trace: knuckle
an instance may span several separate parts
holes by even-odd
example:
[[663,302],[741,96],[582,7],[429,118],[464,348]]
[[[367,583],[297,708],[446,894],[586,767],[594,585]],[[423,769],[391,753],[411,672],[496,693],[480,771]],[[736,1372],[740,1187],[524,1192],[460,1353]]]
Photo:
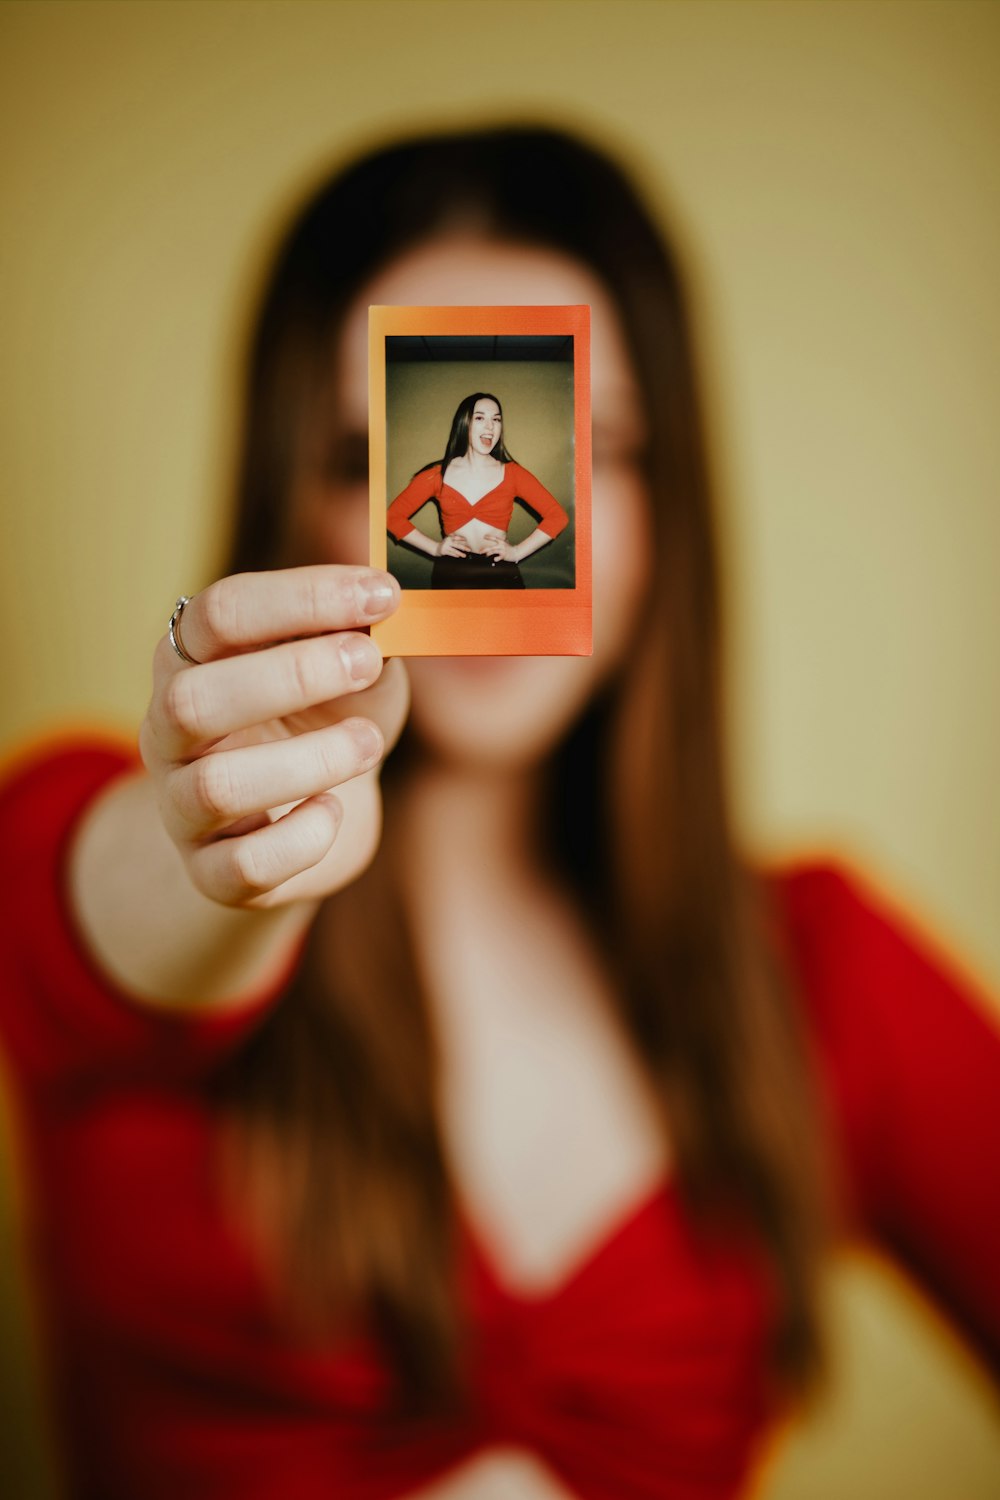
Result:
[[327,576],[326,581],[324,620],[328,623],[332,617],[339,622],[353,622],[357,619],[359,606],[358,595],[358,581],[359,569],[353,567],[339,572],[333,577]]
[[234,817],[239,810],[239,801],[230,768],[225,757],[211,754],[196,762],[191,768],[193,801],[197,812],[215,822],[222,821]]
[[313,574],[309,578],[309,586],[307,599],[310,624],[315,629],[320,629],[329,623],[331,614],[341,602],[342,589],[336,582],[332,583],[324,576]]
[[211,641],[224,645],[236,642],[240,639],[239,621],[240,617],[239,598],[239,577],[227,577],[210,584],[198,597],[199,612],[202,626]]
[[224,877],[226,872],[220,870],[216,862],[204,860],[200,850],[193,855],[189,853],[186,860],[189,877],[196,890],[209,899],[226,907],[234,904],[233,895]]
[[204,711],[193,669],[178,672],[165,684],[161,699],[161,712],[166,722],[171,729],[193,739],[201,737],[205,722]]
[[339,618],[343,611],[347,596],[349,592],[338,572],[333,578],[326,569],[319,571],[307,571],[297,586],[300,590],[299,604],[305,629],[320,633],[330,629],[331,621]]
[[324,683],[316,659],[315,653],[303,645],[292,654],[289,662],[290,686],[299,701],[311,704],[329,695],[329,682]]
[[234,883],[248,896],[260,895],[271,889],[273,881],[268,868],[269,862],[264,854],[259,842],[249,838],[233,840],[232,854]]

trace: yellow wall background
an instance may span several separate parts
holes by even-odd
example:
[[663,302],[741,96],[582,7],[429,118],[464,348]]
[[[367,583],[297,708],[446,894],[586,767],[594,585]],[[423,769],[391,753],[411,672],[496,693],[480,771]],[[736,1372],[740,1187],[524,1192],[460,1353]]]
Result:
[[[530,116],[571,123],[622,152],[676,226],[692,258],[720,476],[733,658],[734,770],[744,830],[763,851],[832,845],[874,871],[982,974],[1000,978],[997,642],[1000,638],[1000,422],[999,7],[962,0],[834,3],[780,0],[504,0],[62,4],[0,6],[0,131],[5,142],[0,249],[3,691],[0,738],[6,744],[80,717],[133,727],[145,702],[149,653],[176,596],[205,582],[219,562],[233,427],[234,374],[247,302],[284,215],[308,184],[357,147],[417,125]],[[771,1500],[906,1496],[911,1500],[975,1500],[1000,1493],[996,1400],[892,1278],[854,1261],[832,1283],[841,1375],[830,1403],[778,1453],[761,1489]]]
[[[574,576],[574,379],[572,362],[496,361],[492,362],[445,361],[388,363],[386,369],[387,443],[387,492],[391,502],[418,469],[444,454],[455,409],[467,395],[478,390],[494,392],[501,404],[504,418],[503,436],[514,458],[543,483],[570,514],[571,523],[556,541],[520,566],[528,588],[572,588]],[[388,539],[388,567],[405,587],[430,587],[430,561]],[[535,520],[517,503],[507,535],[514,544],[534,530]],[[428,504],[415,521],[428,535],[440,540],[441,530],[435,506]]]

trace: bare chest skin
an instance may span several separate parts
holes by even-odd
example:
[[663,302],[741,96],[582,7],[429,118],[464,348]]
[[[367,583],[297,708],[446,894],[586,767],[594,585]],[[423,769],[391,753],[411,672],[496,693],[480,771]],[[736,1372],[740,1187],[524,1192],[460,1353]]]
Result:
[[482,466],[457,459],[449,463],[442,482],[458,492],[471,504],[475,504],[491,491],[499,486],[503,478],[504,465],[497,460],[492,460]]
[[[555,894],[523,886],[458,879],[422,881],[416,913],[429,996],[443,1059],[441,1107],[446,1148],[460,1203],[501,1282],[514,1291],[545,1295],[559,1288],[613,1232],[617,1224],[670,1173],[669,1154],[644,1076],[615,1016],[613,1000],[574,912]],[[537,1455],[513,1448],[488,1450],[409,1500],[571,1500],[570,1493]]]
[[575,915],[557,896],[526,888],[505,891],[471,880],[441,901],[441,890],[424,883],[426,909],[418,919],[429,994],[443,1059],[441,1110],[447,1148],[461,1201],[503,1282],[518,1291],[541,1295],[558,1288],[668,1172],[668,1157],[648,1085],[615,1012],[614,1002]]
[[524,1449],[496,1447],[475,1455],[444,1478],[407,1495],[404,1500],[575,1500],[574,1492],[569,1491],[543,1461]]
[[460,1200],[503,1281],[520,1292],[543,1293],[557,1288],[668,1172],[669,1154],[648,1083],[617,1015],[611,987],[571,903],[530,865],[494,858],[470,848],[455,830],[476,820],[444,800],[436,807],[433,793],[422,801],[418,823],[433,825],[428,838],[412,843],[420,874],[411,887],[415,930],[442,1061],[442,1126]]

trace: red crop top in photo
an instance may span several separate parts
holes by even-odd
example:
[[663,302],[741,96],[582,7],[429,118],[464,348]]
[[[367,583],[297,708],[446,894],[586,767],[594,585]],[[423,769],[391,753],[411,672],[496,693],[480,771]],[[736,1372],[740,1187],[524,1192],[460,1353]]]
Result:
[[[288,1339],[266,1296],[254,1258],[220,1203],[210,1165],[212,1132],[205,1084],[213,1066],[243,1039],[277,997],[261,997],[239,1013],[195,1018],[143,1008],[95,970],[75,934],[63,894],[66,842],[81,808],[129,762],[121,752],[79,745],[35,759],[0,793],[0,837],[6,882],[0,909],[0,1035],[33,1201],[31,1236],[59,1434],[73,1500],[391,1500],[408,1494],[495,1445],[528,1449],[580,1500],[721,1500],[739,1493],[771,1422],[764,1354],[774,1307],[770,1276],[745,1244],[706,1249],[669,1182],[627,1213],[553,1293],[525,1296],[504,1285],[485,1246],[463,1222],[459,1296],[471,1335],[472,1415],[460,1424],[389,1418],[387,1374],[373,1340],[304,1349]],[[1000,1369],[1000,1037],[977,1001],[859,881],[835,864],[808,862],[767,875],[777,933],[795,970],[838,1148],[847,1221],[902,1262],[993,1368]]]
[[526,469],[512,461],[504,465],[504,472],[500,482],[477,502],[471,503],[457,490],[443,482],[440,464],[418,472],[387,509],[387,530],[399,542],[414,528],[411,518],[429,499],[437,502],[444,534],[451,534],[475,518],[505,533],[510,525],[515,500],[520,500],[538,517],[538,526],[554,539],[565,529],[569,520],[566,510],[544,486]]

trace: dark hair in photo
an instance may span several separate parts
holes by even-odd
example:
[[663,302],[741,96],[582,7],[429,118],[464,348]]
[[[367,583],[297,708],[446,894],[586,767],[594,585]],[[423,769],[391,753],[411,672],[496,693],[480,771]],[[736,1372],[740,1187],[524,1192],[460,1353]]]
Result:
[[[451,230],[560,250],[590,268],[607,288],[617,311],[654,437],[642,459],[650,501],[654,583],[623,665],[552,757],[545,805],[548,855],[586,916],[614,985],[622,1021],[659,1102],[685,1209],[707,1235],[747,1232],[773,1270],[778,1303],[772,1353],[774,1372],[801,1386],[818,1367],[821,1344],[813,1278],[826,1233],[824,1141],[790,976],[776,940],[767,884],[737,848],[726,778],[722,618],[711,477],[687,301],[676,256],[622,170],[601,151],[557,129],[514,127],[424,136],[369,153],[319,187],[290,227],[267,284],[250,351],[231,569],[272,567],[287,559],[287,504],[321,408],[329,410],[332,354],[350,304],[375,271],[406,250]],[[407,774],[409,745],[405,735],[384,772],[387,833],[369,871],[322,907],[292,990],[219,1077],[219,1103],[243,1135],[250,1178],[257,1158],[276,1164],[283,1191],[280,1252],[296,1300],[351,1328],[362,1313],[384,1344],[405,1401],[443,1409],[461,1396],[462,1330],[454,1293],[455,1205],[435,1103],[438,1058],[396,875],[407,855],[393,836],[392,800]]]
[[[443,458],[434,460],[424,465],[416,472],[425,472],[440,465],[442,478],[453,459],[466,457],[469,447],[469,436],[473,414],[478,401],[486,399],[496,403],[503,423],[502,404],[496,396],[487,392],[474,392],[461,401],[454,415],[448,440]],[[492,456],[505,465],[513,461],[505,445],[503,425],[501,425],[501,437],[492,450]]]
[[497,396],[487,392],[476,392],[464,398],[456,410],[442,464],[442,474],[446,471],[448,465],[453,459],[466,456],[469,448],[469,437],[471,424],[476,405],[481,400],[489,400],[495,403],[500,413],[501,421],[501,432],[499,441],[494,445],[492,456],[505,465],[513,460],[506,448],[502,406]]

